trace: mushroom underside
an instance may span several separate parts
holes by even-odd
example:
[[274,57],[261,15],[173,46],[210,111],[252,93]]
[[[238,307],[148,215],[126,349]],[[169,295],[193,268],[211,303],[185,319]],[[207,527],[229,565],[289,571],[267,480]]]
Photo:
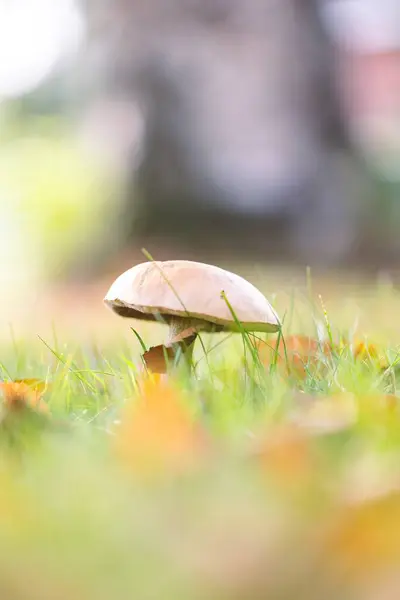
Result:
[[[167,372],[169,363],[184,361],[186,365],[190,368],[195,341],[200,332],[218,333],[222,331],[238,331],[238,326],[235,321],[222,323],[217,323],[206,318],[188,315],[183,316],[166,312],[161,312],[154,309],[138,310],[140,309],[116,301],[108,304],[113,311],[122,317],[163,323],[168,326],[168,333],[165,343],[151,347],[142,356],[147,368],[153,372],[163,374]],[[258,331],[263,330],[273,332],[280,327],[266,323],[262,327],[255,323],[244,323],[243,328],[249,331]]]
[[214,332],[229,331],[237,332],[243,329],[249,332],[256,332],[275,333],[280,329],[280,325],[278,321],[274,323],[256,320],[253,321],[245,320],[224,319],[210,315],[193,313],[194,312],[175,311],[167,309],[150,308],[140,307],[144,310],[139,310],[139,307],[134,307],[121,302],[117,300],[112,301],[106,301],[106,303],[112,311],[122,317],[162,323],[169,325],[171,321],[175,321],[178,318],[203,324],[201,328],[204,331],[210,331]]

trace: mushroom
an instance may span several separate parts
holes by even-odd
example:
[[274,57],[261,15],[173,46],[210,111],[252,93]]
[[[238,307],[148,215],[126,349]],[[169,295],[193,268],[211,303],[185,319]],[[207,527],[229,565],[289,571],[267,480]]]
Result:
[[121,274],[111,286],[104,299],[105,304],[113,311],[123,317],[145,320],[160,320],[169,325],[169,333],[165,343],[151,348],[143,356],[146,364],[153,372],[166,373],[165,354],[172,359],[178,345],[190,366],[195,339],[200,331],[213,332],[245,330],[249,332],[277,332],[280,327],[279,318],[268,301],[261,292],[244,278],[216,266],[185,260],[170,260],[168,261],[152,261],[139,264]]

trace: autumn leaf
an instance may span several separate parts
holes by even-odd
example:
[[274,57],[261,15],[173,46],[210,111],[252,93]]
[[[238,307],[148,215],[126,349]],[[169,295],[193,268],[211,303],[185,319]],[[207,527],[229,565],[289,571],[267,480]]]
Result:
[[286,375],[292,375],[300,379],[305,379],[308,373],[315,374],[324,365],[326,358],[332,356],[333,352],[339,352],[345,348],[350,348],[356,361],[370,361],[385,370],[388,366],[387,359],[377,344],[358,340],[352,343],[347,339],[342,339],[340,344],[319,341],[311,337],[303,335],[292,335],[280,339],[277,348],[274,343],[270,344],[264,341],[258,341],[256,347],[261,363],[268,367],[272,365],[275,360],[280,371]]
[[353,356],[356,361],[366,361],[372,363],[374,363],[383,369],[389,368],[388,361],[384,351],[377,342],[369,342],[356,338],[342,337],[339,343],[335,345],[335,351],[339,354],[344,350],[349,350],[351,355]]
[[311,477],[313,473],[313,462],[307,437],[301,429],[291,424],[276,426],[261,438],[258,438],[251,454],[252,458],[255,459],[260,468],[266,473],[277,478],[283,483],[294,485],[298,483],[303,483]]
[[355,344],[353,353],[356,358],[366,358],[366,357],[374,359],[378,359],[378,354],[377,347],[375,344],[363,342],[364,341],[360,341]]
[[167,373],[168,366],[168,362],[173,362],[175,354],[174,348],[170,348],[164,345],[160,345],[152,347],[142,355],[147,368],[152,372],[156,374],[163,374]]
[[364,342],[365,341],[356,341],[354,345],[353,354],[356,360],[368,360],[376,364],[381,368],[384,369],[388,367],[388,363],[386,358],[383,353],[379,348],[377,344]]
[[356,505],[346,506],[335,514],[326,534],[325,546],[329,559],[343,566],[349,575],[365,577],[394,565],[398,566],[400,562],[400,492],[392,492],[376,499],[361,502]]
[[197,336],[197,331],[191,327],[176,335],[171,341],[169,345],[160,345],[152,347],[142,355],[147,368],[153,373],[164,374],[168,372],[168,365],[173,363],[176,354],[179,350],[183,353],[193,344]]
[[116,445],[118,454],[133,471],[144,472],[186,468],[195,465],[207,448],[207,442],[205,434],[186,406],[181,391],[172,383],[170,379],[166,380],[159,376],[155,377],[151,376],[146,378],[141,382],[139,395],[127,403],[122,413],[120,423],[116,432]]
[[330,356],[332,351],[330,345],[326,342],[322,343],[310,337],[302,335],[292,335],[280,340],[277,346],[263,341],[259,341],[256,347],[261,363],[268,367],[274,362],[276,356],[277,360],[277,364],[280,370],[290,375],[294,375],[298,378],[304,379],[309,371],[315,371],[323,362],[324,357]]
[[36,411],[44,413],[48,413],[49,411],[48,407],[42,398],[43,395],[47,389],[47,383],[39,379],[31,378],[24,379],[19,379],[12,381],[0,382],[0,390],[2,391],[3,399],[3,405],[10,410],[18,410],[27,407]]

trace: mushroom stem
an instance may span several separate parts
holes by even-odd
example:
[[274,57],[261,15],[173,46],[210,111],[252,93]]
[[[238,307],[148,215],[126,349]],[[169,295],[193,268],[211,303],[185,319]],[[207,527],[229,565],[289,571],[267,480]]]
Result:
[[179,344],[181,351],[181,362],[184,362],[189,372],[191,372],[192,368],[192,359],[194,346],[197,335],[198,334],[194,334],[191,338],[188,338]]
[[167,339],[165,345],[168,346],[181,342],[191,337],[197,333],[204,325],[202,321],[198,319],[193,318],[173,316],[169,320],[168,324],[169,326],[169,330]]
[[192,319],[184,317],[172,317],[169,322],[169,333],[165,345],[168,347],[173,347],[179,345],[182,351],[182,354],[190,371],[194,345],[198,331],[201,327],[198,319]]
[[166,353],[169,360],[173,361],[177,350],[181,349],[181,356],[177,359],[181,362],[183,357],[183,359],[189,373],[191,371],[193,350],[198,331],[204,326],[200,320],[182,317],[172,317],[169,321],[169,333],[165,343],[151,348],[143,354],[143,358],[148,368],[154,372],[162,374],[166,374],[167,366],[165,356]]

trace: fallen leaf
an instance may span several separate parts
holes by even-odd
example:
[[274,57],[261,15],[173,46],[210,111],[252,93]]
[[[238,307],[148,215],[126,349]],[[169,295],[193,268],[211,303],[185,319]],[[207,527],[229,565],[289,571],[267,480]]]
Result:
[[276,426],[271,430],[262,438],[257,440],[251,454],[252,458],[256,460],[259,466],[266,472],[273,476],[278,477],[280,481],[293,485],[306,480],[313,474],[313,462],[307,437],[301,429],[291,424]]
[[356,360],[368,360],[376,364],[381,368],[384,369],[388,367],[388,362],[385,355],[379,348],[377,344],[364,342],[365,341],[355,341],[354,347],[353,354]]
[[193,328],[190,328],[174,337],[170,344],[166,345],[161,344],[150,348],[148,351],[143,354],[143,358],[148,369],[154,373],[165,374],[168,370],[168,364],[173,363],[178,348],[183,354],[186,349],[194,343],[198,333],[193,333]]
[[161,374],[165,374],[168,368],[167,361],[170,362],[174,361],[175,352],[173,348],[170,348],[164,345],[160,345],[152,347],[142,355],[145,362],[146,366],[152,373]]
[[281,338],[277,347],[264,341],[259,341],[256,347],[262,364],[268,367],[274,362],[276,354],[277,365],[289,375],[294,375],[299,378],[304,379],[309,371],[315,372],[319,366],[323,364],[323,359],[331,355],[331,346],[326,342],[322,343],[310,337],[302,335],[293,335],[285,338]]
[[373,358],[378,358],[378,353],[376,345],[371,343],[367,343],[360,341],[355,344],[353,353],[356,358],[364,358],[368,357]]
[[116,432],[116,443],[118,453],[131,469],[138,472],[143,472],[185,468],[195,465],[207,448],[207,442],[205,433],[195,420],[186,406],[181,391],[170,381],[150,376],[141,381],[139,396],[128,401],[122,413],[119,425]]
[[42,398],[43,395],[47,389],[47,383],[39,379],[27,378],[6,382],[0,382],[0,386],[3,396],[3,405],[10,410],[18,410],[27,407],[40,412],[47,413],[49,412],[49,408]]
[[394,492],[375,499],[342,508],[334,515],[326,536],[325,545],[329,558],[344,567],[348,575],[366,577],[400,563],[400,492]]
[[370,342],[357,338],[350,338],[343,336],[345,337],[341,337],[339,344],[335,344],[334,350],[339,354],[344,350],[350,350],[350,352],[356,361],[369,361],[378,365],[384,369],[389,366],[384,350],[377,342]]

